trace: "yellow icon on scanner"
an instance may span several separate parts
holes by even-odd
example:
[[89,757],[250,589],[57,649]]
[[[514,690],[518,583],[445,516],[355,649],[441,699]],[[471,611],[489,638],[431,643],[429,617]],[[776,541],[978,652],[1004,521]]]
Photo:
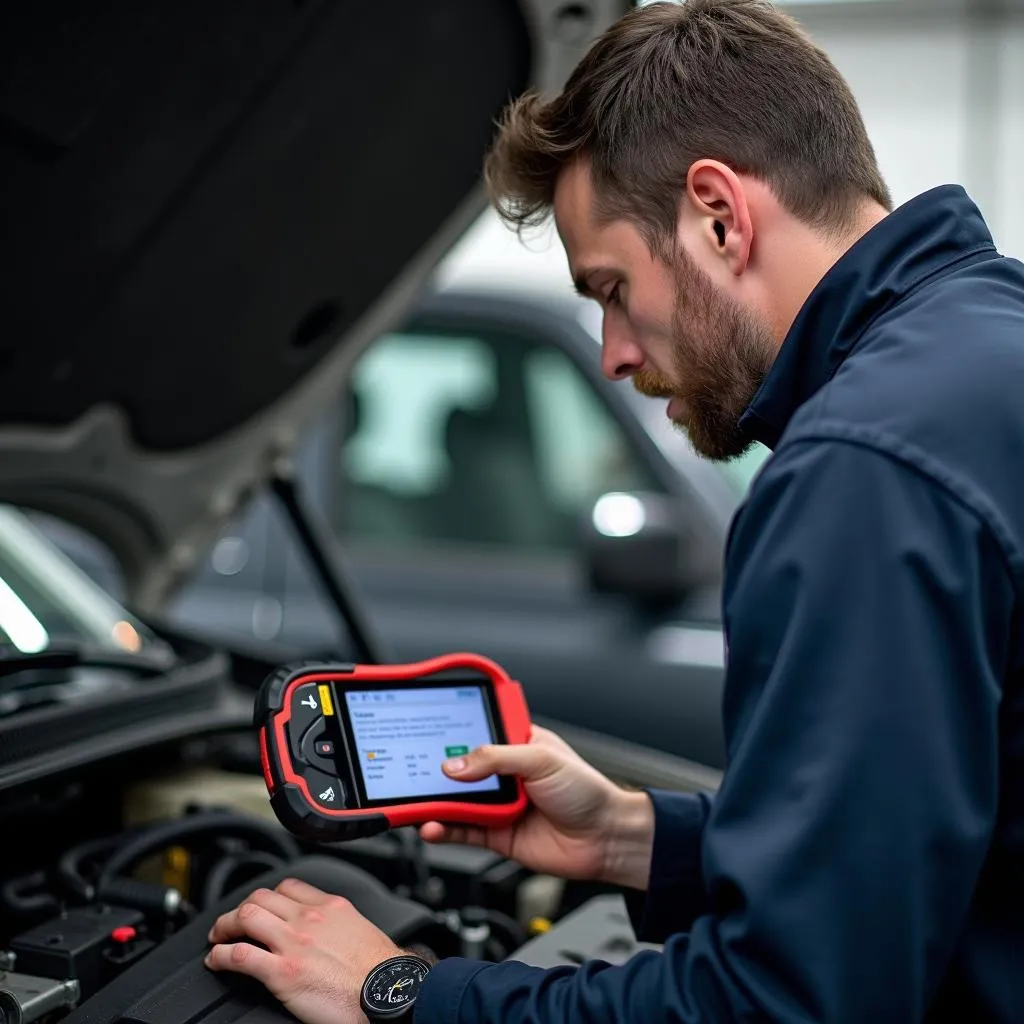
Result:
[[322,712],[326,716],[333,716],[334,712],[330,689],[327,685],[322,684],[317,688],[321,699]]

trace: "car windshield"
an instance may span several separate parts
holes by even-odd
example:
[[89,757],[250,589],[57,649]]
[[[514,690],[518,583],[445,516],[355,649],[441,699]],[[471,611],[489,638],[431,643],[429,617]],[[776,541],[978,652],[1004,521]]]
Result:
[[100,653],[140,653],[162,647],[162,642],[79,569],[16,508],[0,504],[0,643],[17,652],[34,654],[65,645],[81,645]]

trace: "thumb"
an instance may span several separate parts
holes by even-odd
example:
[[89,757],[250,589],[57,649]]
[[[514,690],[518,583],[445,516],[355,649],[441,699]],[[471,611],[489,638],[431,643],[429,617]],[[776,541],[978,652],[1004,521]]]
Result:
[[478,781],[492,774],[520,776],[525,782],[537,781],[554,773],[560,767],[556,751],[538,744],[529,743],[512,745],[485,745],[477,748],[464,757],[457,757],[445,762],[442,767],[449,777],[462,781]]

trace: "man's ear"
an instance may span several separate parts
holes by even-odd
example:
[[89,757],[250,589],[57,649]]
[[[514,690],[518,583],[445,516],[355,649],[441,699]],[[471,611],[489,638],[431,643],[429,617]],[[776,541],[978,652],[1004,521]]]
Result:
[[693,238],[693,224],[697,226],[696,243],[709,254],[724,260],[730,272],[736,275],[742,274],[749,263],[753,240],[752,221],[743,184],[734,171],[719,161],[704,159],[696,162],[689,168],[684,206],[688,209],[680,212],[689,222],[690,228],[687,233]]

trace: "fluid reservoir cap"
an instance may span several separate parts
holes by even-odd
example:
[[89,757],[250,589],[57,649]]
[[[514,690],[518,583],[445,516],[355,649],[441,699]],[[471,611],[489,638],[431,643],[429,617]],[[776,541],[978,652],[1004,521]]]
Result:
[[135,928],[131,926],[121,926],[114,929],[111,933],[111,937],[113,941],[119,944],[126,944],[134,940],[137,936],[137,932]]

